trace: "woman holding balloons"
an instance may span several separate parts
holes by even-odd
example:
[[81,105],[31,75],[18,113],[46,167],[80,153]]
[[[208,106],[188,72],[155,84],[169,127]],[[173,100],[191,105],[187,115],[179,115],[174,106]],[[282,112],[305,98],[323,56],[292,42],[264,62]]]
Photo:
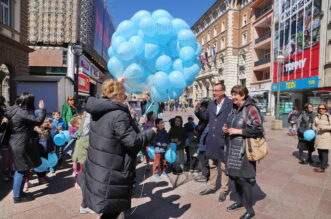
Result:
[[324,173],[326,168],[329,166],[328,163],[328,155],[329,151],[331,148],[331,119],[329,114],[328,113],[328,108],[326,104],[320,104],[318,107],[318,113],[316,117],[315,118],[313,128],[316,132],[315,145],[318,151],[320,162],[320,167],[318,168],[314,168],[313,170],[318,173]]
[[5,113],[5,117],[9,119],[9,125],[11,132],[9,143],[13,153],[14,164],[15,172],[13,186],[13,191],[14,203],[18,203],[30,201],[34,199],[32,195],[23,192],[24,179],[27,175],[29,170],[38,166],[42,163],[41,162],[38,150],[38,141],[37,134],[34,130],[34,127],[42,124],[46,115],[44,100],[39,101],[39,112],[38,116],[35,116],[34,111],[34,96],[29,93],[25,92],[20,95],[18,100],[20,104],[8,108]]

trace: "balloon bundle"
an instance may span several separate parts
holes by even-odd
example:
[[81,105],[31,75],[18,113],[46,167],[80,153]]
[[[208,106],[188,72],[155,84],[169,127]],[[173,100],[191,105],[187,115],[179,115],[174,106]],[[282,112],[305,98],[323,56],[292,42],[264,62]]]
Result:
[[134,14],[133,18],[121,22],[118,27],[112,38],[112,44],[108,51],[110,58],[108,62],[108,68],[110,73],[117,79],[121,77],[125,77],[125,86],[129,92],[139,94],[145,92],[149,93],[152,99],[157,102],[163,102],[172,99],[178,99],[182,94],[183,89],[191,85],[201,69],[200,63],[196,58],[201,54],[202,49],[190,27],[184,20],[177,18],[173,18],[166,10],[157,10],[151,13],[145,10],[141,10]]
[[35,172],[43,172],[47,170],[49,168],[50,168],[50,172],[54,172],[54,171],[53,167],[57,164],[58,160],[58,158],[56,154],[54,153],[49,153],[48,155],[48,159],[46,159],[42,157],[41,158],[41,163],[42,161],[41,165],[35,168],[34,169]]
[[60,146],[62,146],[66,143],[64,142],[69,142],[71,138],[70,134],[68,130],[64,130],[66,131],[63,131],[59,133],[54,136],[53,140],[55,144],[55,145]]

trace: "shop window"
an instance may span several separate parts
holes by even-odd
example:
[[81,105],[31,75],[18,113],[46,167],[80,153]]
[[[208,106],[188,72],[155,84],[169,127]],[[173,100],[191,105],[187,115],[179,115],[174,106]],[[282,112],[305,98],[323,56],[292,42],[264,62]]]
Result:
[[0,0],[0,23],[6,25],[6,26],[10,26],[11,25],[11,21],[10,17],[11,17],[10,9],[10,5],[11,1],[9,0]]
[[247,43],[247,31],[246,31],[242,33],[242,45],[246,45]]

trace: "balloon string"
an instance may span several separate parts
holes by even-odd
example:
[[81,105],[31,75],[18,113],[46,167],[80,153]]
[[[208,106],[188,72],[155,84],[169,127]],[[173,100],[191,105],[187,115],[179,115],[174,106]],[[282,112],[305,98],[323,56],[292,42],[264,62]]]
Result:
[[152,101],[150,105],[147,109],[143,115],[144,117],[146,115],[148,111],[152,106],[154,103],[154,101]]

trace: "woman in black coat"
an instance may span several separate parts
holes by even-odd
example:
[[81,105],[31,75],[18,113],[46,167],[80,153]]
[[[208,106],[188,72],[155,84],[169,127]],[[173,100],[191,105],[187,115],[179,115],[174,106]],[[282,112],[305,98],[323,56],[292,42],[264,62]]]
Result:
[[224,133],[227,133],[227,155],[226,172],[229,177],[234,180],[236,191],[240,197],[239,202],[233,204],[227,207],[227,211],[234,211],[245,206],[247,212],[239,218],[241,219],[247,219],[252,218],[256,215],[253,209],[252,192],[252,188],[255,183],[256,169],[256,162],[249,161],[245,152],[245,138],[254,138],[263,136],[263,132],[262,121],[258,110],[253,101],[248,95],[248,91],[246,87],[242,85],[238,85],[233,87],[231,91],[233,103],[233,110],[229,115],[226,123],[223,128]]
[[108,80],[103,83],[103,98],[99,99],[92,97],[89,98],[86,105],[86,111],[91,114],[89,145],[87,156],[87,160],[85,161],[83,171],[79,177],[78,182],[82,190],[83,200],[80,213],[89,213],[91,208],[95,213],[103,213],[102,218],[118,218],[122,211],[131,208],[131,196],[135,176],[136,156],[141,149],[155,136],[156,128],[149,129],[141,132],[132,118],[127,105],[123,104],[126,98],[124,85],[114,80]]
[[40,112],[38,116],[34,116],[34,96],[29,93],[23,93],[18,100],[19,104],[8,108],[5,113],[5,117],[8,118],[11,136],[10,135],[9,144],[13,154],[14,167],[15,171],[13,186],[13,191],[14,203],[24,202],[33,200],[33,197],[29,194],[23,192],[24,180],[29,170],[39,166],[41,162],[38,149],[38,142],[37,134],[34,130],[34,127],[42,124],[46,116],[46,112],[44,109],[44,102],[40,99],[39,104]]

